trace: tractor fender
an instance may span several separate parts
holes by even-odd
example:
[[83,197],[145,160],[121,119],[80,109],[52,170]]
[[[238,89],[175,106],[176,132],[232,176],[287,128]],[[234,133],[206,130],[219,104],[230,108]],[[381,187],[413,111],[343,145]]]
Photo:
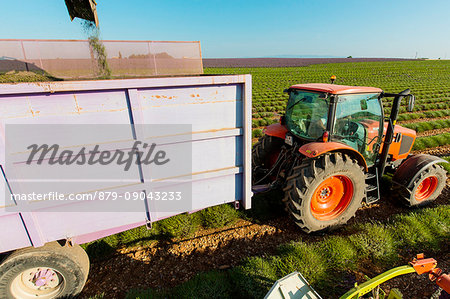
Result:
[[299,148],[299,152],[305,156],[310,158],[314,158],[326,153],[331,152],[340,152],[344,153],[357,160],[359,165],[363,167],[367,172],[368,168],[367,163],[364,157],[357,151],[351,147],[345,144],[337,142],[312,142],[304,145]]
[[439,163],[450,163],[445,160],[435,156],[424,154],[416,154],[409,157],[401,164],[393,176],[392,181],[408,188],[411,188],[413,183],[420,174],[426,169],[432,165]]
[[264,134],[270,136],[277,137],[283,139],[285,139],[288,129],[283,125],[279,123],[274,123],[274,124],[267,126],[264,130]]

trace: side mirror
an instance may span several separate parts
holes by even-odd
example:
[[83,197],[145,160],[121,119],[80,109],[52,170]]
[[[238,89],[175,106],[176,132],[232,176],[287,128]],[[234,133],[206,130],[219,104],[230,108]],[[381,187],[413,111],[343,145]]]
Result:
[[284,88],[283,93],[289,93],[290,89],[285,89]]
[[414,95],[410,95],[409,98],[409,100],[407,110],[408,112],[412,112],[415,104],[415,97]]

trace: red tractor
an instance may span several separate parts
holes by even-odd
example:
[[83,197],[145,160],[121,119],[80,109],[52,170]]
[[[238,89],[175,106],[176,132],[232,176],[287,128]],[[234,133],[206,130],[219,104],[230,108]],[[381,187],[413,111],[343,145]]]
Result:
[[[408,89],[398,94],[386,93],[379,88],[312,83],[294,85],[284,91],[289,94],[285,115],[281,117],[280,123],[273,124],[265,128],[264,135],[254,147],[252,152],[254,193],[282,186],[285,196],[283,200],[298,226],[307,232],[321,231],[344,224],[352,217],[363,202],[370,204],[380,199],[380,183],[382,175],[386,172],[392,173],[393,187],[403,202],[410,206],[417,206],[431,202],[439,196],[446,184],[446,171],[436,163],[447,162],[437,157],[423,154],[410,155],[416,136],[416,131],[396,125],[402,98],[409,99],[407,111],[412,112],[415,99]],[[385,121],[382,99],[388,97],[394,97],[390,118]]]

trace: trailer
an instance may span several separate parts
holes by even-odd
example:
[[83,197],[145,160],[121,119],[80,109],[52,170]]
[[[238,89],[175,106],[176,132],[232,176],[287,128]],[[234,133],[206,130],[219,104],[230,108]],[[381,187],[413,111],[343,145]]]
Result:
[[[88,256],[78,245],[143,225],[150,227],[152,222],[184,212],[190,212],[225,203],[234,203],[248,209],[251,205],[251,75],[206,76],[205,75],[181,77],[72,81],[8,84],[0,84],[1,169],[0,250],[6,257],[0,266],[0,298],[50,298],[80,294],[87,278],[89,267]],[[85,168],[74,165],[59,165],[57,172],[47,157],[39,162],[30,158],[29,146],[38,142],[52,145],[57,139],[62,149],[76,151],[83,144],[105,145],[112,152],[122,149],[133,149],[135,142],[146,141],[173,154],[173,160],[184,158],[188,163],[181,173],[174,174],[137,160],[124,173],[122,165],[102,165],[97,163]],[[149,195],[174,189],[189,192],[187,204],[166,205],[168,201],[156,200]],[[52,201],[52,197],[69,195],[90,196],[90,200],[72,200]],[[47,194],[46,198],[21,199],[37,191]],[[123,200],[105,200],[108,194]],[[62,157],[65,153],[61,150],[56,156]]]

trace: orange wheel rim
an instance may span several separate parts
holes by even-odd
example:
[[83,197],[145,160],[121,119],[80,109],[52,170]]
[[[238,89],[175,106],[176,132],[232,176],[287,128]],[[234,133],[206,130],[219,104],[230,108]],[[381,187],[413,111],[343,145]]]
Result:
[[353,182],[346,176],[339,175],[330,177],[325,180],[317,187],[312,196],[311,207],[312,215],[317,219],[322,221],[335,219],[344,212],[350,203],[353,196]]
[[415,197],[417,201],[422,201],[428,199],[435,191],[438,185],[438,181],[437,177],[433,176],[431,176],[426,178],[420,183],[415,192]]

